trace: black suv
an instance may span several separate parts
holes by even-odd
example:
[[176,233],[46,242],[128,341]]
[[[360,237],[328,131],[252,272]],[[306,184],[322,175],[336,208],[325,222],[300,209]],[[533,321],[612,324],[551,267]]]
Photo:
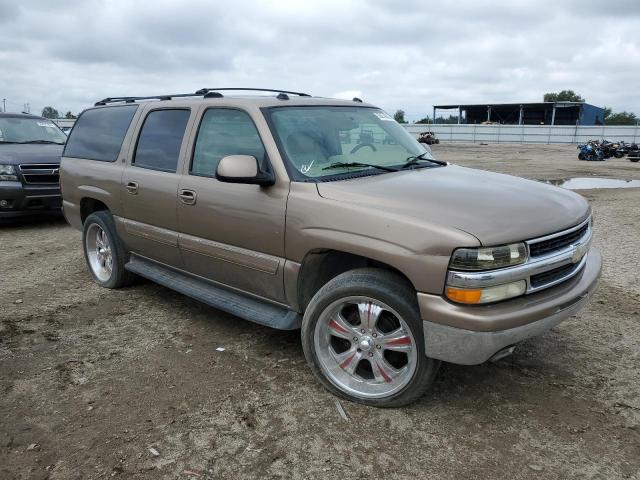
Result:
[[61,198],[58,173],[63,146],[67,137],[51,120],[36,116],[24,114],[0,113],[0,219],[42,212],[61,211]]

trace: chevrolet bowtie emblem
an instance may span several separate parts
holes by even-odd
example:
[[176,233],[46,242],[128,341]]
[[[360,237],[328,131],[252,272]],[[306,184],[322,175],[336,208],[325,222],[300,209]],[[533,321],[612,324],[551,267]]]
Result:
[[576,246],[575,245],[575,250],[572,256],[572,263],[577,263],[583,258],[586,253],[588,248],[586,244],[580,244]]

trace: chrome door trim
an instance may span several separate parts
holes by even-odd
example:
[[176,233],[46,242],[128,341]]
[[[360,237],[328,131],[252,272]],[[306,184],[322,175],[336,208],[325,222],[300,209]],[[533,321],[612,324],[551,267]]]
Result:
[[178,246],[178,232],[171,230],[128,219],[121,217],[114,216],[115,220],[123,225],[125,230],[128,234],[154,241],[177,248]]
[[180,233],[178,241],[181,249],[214,258],[244,267],[273,275],[276,274],[283,259],[278,257],[247,249],[218,242],[191,235]]

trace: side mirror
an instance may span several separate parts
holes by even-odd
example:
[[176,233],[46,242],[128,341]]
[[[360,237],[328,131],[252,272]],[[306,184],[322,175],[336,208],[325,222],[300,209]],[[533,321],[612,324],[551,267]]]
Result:
[[249,155],[229,155],[221,159],[218,164],[216,171],[216,179],[223,182],[231,183],[254,184],[265,186],[269,186],[275,184],[275,176],[271,173],[260,171],[257,159]]

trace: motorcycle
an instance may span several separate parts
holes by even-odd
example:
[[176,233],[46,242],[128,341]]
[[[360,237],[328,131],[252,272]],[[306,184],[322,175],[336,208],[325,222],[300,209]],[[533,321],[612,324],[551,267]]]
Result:
[[578,157],[579,160],[590,161],[604,161],[605,159],[603,150],[598,143],[593,141],[590,141],[585,144],[578,145],[579,152]]
[[430,145],[434,144],[438,144],[441,142],[437,138],[434,132],[430,131],[425,131],[427,132],[422,132],[420,133],[418,138],[418,142],[423,143]]
[[622,156],[626,155],[630,155],[635,152],[639,152],[639,146],[635,143],[633,143],[629,144],[623,141],[621,141],[620,143],[619,141],[619,146],[618,150],[622,153]]

